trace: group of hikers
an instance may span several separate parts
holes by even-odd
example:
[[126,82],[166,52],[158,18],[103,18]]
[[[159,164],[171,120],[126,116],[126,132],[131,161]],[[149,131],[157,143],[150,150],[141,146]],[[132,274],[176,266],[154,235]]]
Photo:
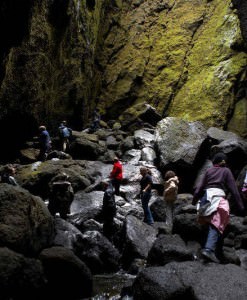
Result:
[[[39,127],[39,145],[40,151],[38,156],[38,160],[43,161],[45,161],[49,152],[50,152],[52,148],[52,144],[50,135],[46,127],[47,126],[42,125],[40,126]],[[72,137],[72,129],[67,125],[67,121],[63,120],[59,126],[58,130],[59,144],[59,150],[63,151],[64,152],[68,152],[70,145],[70,144]],[[101,117],[98,109],[96,108],[93,113],[92,120],[92,122],[88,130],[89,134],[94,132],[100,128],[100,123]]]
[[[46,126],[42,125],[39,128],[39,145],[40,151],[38,156],[38,160],[43,161],[45,161],[49,152],[50,152],[52,148],[52,144],[50,135],[46,128]],[[62,121],[58,129],[59,145],[59,150],[66,152],[68,151],[70,142],[72,137],[72,129],[67,126],[67,121],[63,120],[65,121]]]
[[[240,194],[231,170],[227,166],[227,156],[223,153],[216,153],[212,159],[212,166],[207,169],[194,191],[192,204],[197,206],[198,223],[208,225],[208,233],[206,242],[200,254],[207,260],[219,263],[216,253],[217,247],[229,222],[230,213],[230,209],[226,194],[230,192],[236,204],[241,216],[245,216],[245,208],[243,200],[247,200],[247,171],[243,186]],[[103,234],[112,241],[114,233],[114,218],[116,215],[116,210],[115,195],[120,196],[120,188],[123,178],[123,167],[118,157],[114,157],[113,166],[108,179],[102,182],[102,186],[104,191],[102,217],[103,215]],[[74,192],[67,174],[63,173],[55,177],[50,184],[50,194],[48,208],[52,215],[59,213],[61,218],[66,219],[70,212],[70,207],[74,198]],[[163,195],[165,206],[167,233],[172,233],[173,227],[173,216],[174,204],[177,198],[179,183],[178,175],[172,170],[168,170],[164,175],[164,190]],[[153,227],[154,221],[149,204],[152,194],[153,183],[151,171],[145,167],[140,167],[140,196],[144,217],[143,221]],[[47,155],[51,148],[51,138],[44,125],[39,127],[40,133],[40,152],[39,156],[41,160],[45,160]],[[67,121],[62,121],[59,127],[60,146],[62,151],[67,152],[72,131],[67,125]],[[14,177],[16,168],[12,165],[7,165],[1,177],[1,182],[13,185],[18,185]],[[96,110],[95,122],[92,127],[92,131],[98,129],[98,113]]]
[[[212,166],[207,169],[199,183],[195,189],[192,204],[197,205],[198,223],[208,225],[208,232],[206,241],[201,251],[201,255],[205,259],[216,263],[220,262],[216,255],[216,251],[219,246],[223,236],[225,229],[229,222],[230,214],[230,208],[226,193],[230,192],[237,206],[240,215],[244,216],[246,211],[243,200],[247,198],[247,171],[241,191],[243,196],[241,196],[231,170],[227,166],[227,156],[221,152],[214,155],[212,159]],[[106,219],[105,234],[108,238],[112,238],[112,233],[111,229],[116,211],[116,206],[111,203],[115,203],[114,196],[114,187],[115,189],[115,194],[119,195],[119,188],[121,183],[122,173],[122,166],[117,157],[114,161],[113,171],[110,176],[113,180],[108,184],[106,184],[106,189],[104,197],[103,208],[105,219]],[[163,194],[166,216],[165,220],[167,227],[167,233],[172,233],[173,225],[173,216],[174,204],[177,198],[179,183],[178,177],[173,170],[167,170],[164,176],[164,190]],[[140,183],[140,195],[144,216],[143,221],[153,227],[154,221],[149,205],[153,183],[151,171],[145,167],[140,167],[141,178]],[[113,173],[117,177],[117,181],[114,177]]]

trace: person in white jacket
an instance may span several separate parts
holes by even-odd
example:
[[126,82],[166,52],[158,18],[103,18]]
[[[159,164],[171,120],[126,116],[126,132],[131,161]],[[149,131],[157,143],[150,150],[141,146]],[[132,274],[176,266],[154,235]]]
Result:
[[174,172],[170,170],[165,173],[164,181],[165,179],[164,186],[164,195],[163,193],[165,203],[166,217],[166,223],[168,227],[168,232],[172,234],[173,224],[173,215],[174,203],[177,198],[179,180],[175,173],[176,172]]

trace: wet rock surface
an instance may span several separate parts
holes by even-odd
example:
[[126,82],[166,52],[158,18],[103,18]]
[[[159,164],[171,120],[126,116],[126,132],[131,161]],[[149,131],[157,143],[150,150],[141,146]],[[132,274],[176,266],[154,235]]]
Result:
[[[112,161],[99,151],[95,160],[87,160],[81,152],[81,159],[53,157],[44,162],[35,162],[31,164],[16,164],[16,177],[19,187],[14,187],[0,182],[0,208],[1,246],[5,247],[2,255],[9,255],[10,266],[20,257],[28,262],[33,258],[34,264],[26,264],[27,272],[37,272],[36,280],[29,282],[30,294],[26,293],[25,287],[19,289],[21,295],[38,295],[43,300],[50,295],[55,295],[57,290],[62,299],[88,298],[93,295],[93,276],[118,274],[122,271],[136,278],[134,285],[124,288],[123,292],[137,299],[166,299],[166,297],[184,297],[196,294],[198,299],[204,299],[204,292],[199,289],[203,281],[211,291],[210,296],[221,295],[220,289],[226,288],[224,280],[231,281],[226,290],[231,299],[235,284],[234,276],[239,272],[242,277],[246,271],[246,247],[247,223],[244,217],[238,216],[233,206],[230,222],[225,233],[221,251],[219,257],[222,264],[206,263],[201,260],[200,251],[206,236],[206,227],[198,224],[196,209],[191,203],[193,188],[209,158],[213,147],[220,145],[225,136],[227,138],[233,134],[226,132],[215,132],[213,128],[208,135],[204,129],[201,134],[193,127],[198,137],[196,150],[189,160],[190,167],[188,172],[188,163],[184,164],[182,158],[187,149],[187,135],[173,135],[173,142],[180,145],[180,157],[174,161],[168,138],[163,139],[161,134],[153,135],[154,131],[145,127],[133,132],[121,132],[122,139],[118,139],[117,146],[111,142],[104,144],[105,152],[120,156],[123,166],[124,177],[120,187],[120,195],[115,196],[117,211],[113,224],[114,232],[111,241],[103,235],[103,218],[102,214],[103,196],[102,181],[108,178],[112,168]],[[52,217],[46,207],[49,201],[49,188],[52,181],[61,172],[67,172],[75,192],[70,213],[65,221],[58,214]],[[179,192],[174,208],[173,232],[170,231],[165,222],[166,211],[163,202],[163,173],[170,165],[179,171],[179,179],[185,183],[179,186]],[[146,166],[152,171],[154,184],[150,204],[155,223],[152,227],[143,222],[143,211],[140,199],[140,170],[141,166]],[[92,135],[83,134],[97,145],[107,140],[107,136],[113,136],[116,141],[120,131],[101,129]],[[4,277],[6,295],[16,300],[21,298],[10,289],[12,285],[18,286],[20,282]],[[246,168],[246,161],[242,162],[241,169],[233,169],[239,187],[242,185]],[[148,147],[159,159],[146,161],[140,153]],[[247,295],[242,278],[240,281],[241,289],[238,293],[240,298]],[[234,151],[229,156],[229,163],[237,159],[238,153]],[[208,278],[217,274],[217,288],[213,289],[216,283]],[[163,147],[162,156],[167,163],[162,163],[159,145]],[[215,137],[213,145],[206,141]],[[71,275],[66,285],[68,269]],[[183,121],[185,128],[189,128],[190,124]],[[4,275],[4,268],[2,267],[0,274]],[[237,141],[246,142],[239,137]],[[227,148],[220,148],[227,153]],[[53,292],[49,295],[48,288]],[[201,277],[195,277],[199,272]],[[242,151],[247,155],[243,146]],[[171,122],[169,117],[166,122]],[[156,130],[160,130],[158,124]],[[132,150],[134,155],[130,156]],[[0,171],[4,170],[2,165]]]

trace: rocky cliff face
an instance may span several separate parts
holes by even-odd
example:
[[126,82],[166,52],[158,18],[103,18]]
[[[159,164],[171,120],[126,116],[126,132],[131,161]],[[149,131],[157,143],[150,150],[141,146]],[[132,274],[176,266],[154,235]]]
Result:
[[[46,124],[50,130],[56,130],[59,122],[63,119],[67,119],[74,128],[79,128],[88,117],[89,110],[94,106],[94,86],[97,79],[94,66],[98,29],[102,19],[101,15],[103,11],[103,1],[44,0],[26,0],[21,2],[17,0],[3,0],[0,5],[2,39],[0,54],[0,118],[3,138],[8,140],[8,152],[26,138],[32,136],[39,124]],[[9,130],[13,123],[15,128]],[[12,135],[13,142],[8,139]],[[4,133],[8,127],[8,133]]]
[[[115,25],[105,38],[101,59],[102,63],[105,67],[103,85],[100,105],[116,115],[129,104],[144,102],[150,103],[164,116],[168,115],[181,117],[187,120],[202,120],[206,125],[226,128],[233,114],[234,121],[231,121],[231,129],[238,129],[241,134],[246,135],[246,108],[246,99],[237,94],[245,79],[246,53],[241,35],[237,7],[244,16],[243,7],[240,3],[232,5],[231,1],[210,1],[194,0],[160,1],[126,1],[121,4],[121,15]],[[240,113],[244,108],[245,114]]]
[[35,133],[37,126],[42,123],[46,124],[52,133],[62,119],[66,119],[76,129],[80,129],[87,124],[92,110],[97,105],[106,118],[115,119],[126,109],[139,103],[149,103],[164,116],[177,116],[189,120],[200,120],[209,126],[216,126],[236,131],[243,136],[247,136],[246,125],[247,106],[246,101],[246,50],[244,41],[247,35],[246,22],[247,11],[246,4],[241,0],[230,1],[186,0],[145,1],[141,0],[113,0],[25,0],[21,2],[17,0],[3,0],[0,5],[0,29],[2,37],[0,51],[0,128],[7,128],[14,123],[19,124],[10,132],[3,129],[1,133],[4,140],[10,135],[16,137],[15,141],[8,145],[8,150]]

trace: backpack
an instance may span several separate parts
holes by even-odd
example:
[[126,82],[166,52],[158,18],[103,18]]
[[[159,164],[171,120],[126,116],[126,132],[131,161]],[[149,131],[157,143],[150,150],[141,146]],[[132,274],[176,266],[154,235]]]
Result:
[[71,131],[66,127],[60,127],[59,130],[60,136],[64,138],[69,138],[71,135]]

